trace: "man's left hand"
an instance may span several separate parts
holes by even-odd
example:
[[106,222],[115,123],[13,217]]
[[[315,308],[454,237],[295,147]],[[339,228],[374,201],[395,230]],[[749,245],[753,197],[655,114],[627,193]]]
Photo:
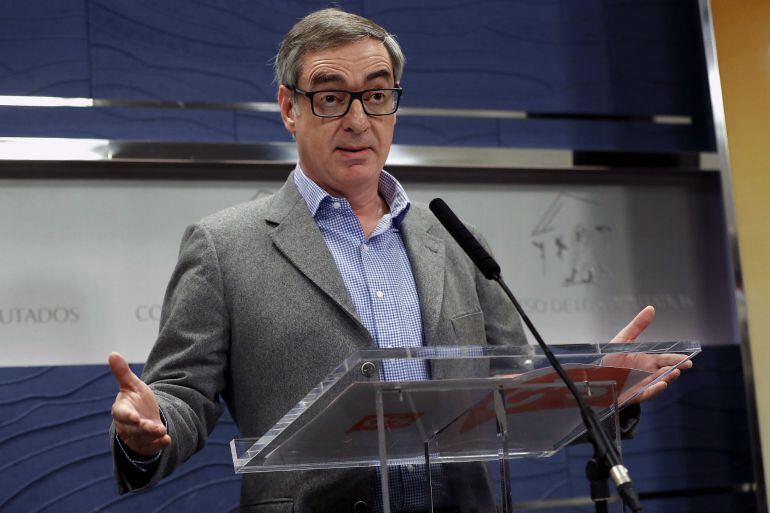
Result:
[[[681,363],[687,356],[676,354],[617,353],[616,353],[607,355],[603,359],[603,365],[638,369],[651,373],[650,382],[680,363],[679,368],[675,369],[659,382],[649,387],[631,402],[640,403],[651,399],[657,396],[665,390],[667,386],[678,378],[682,371],[692,367],[692,361],[689,360]],[[633,342],[651,323],[656,312],[652,306],[647,306],[637,314],[631,322],[626,326],[612,339],[610,343],[624,343]]]

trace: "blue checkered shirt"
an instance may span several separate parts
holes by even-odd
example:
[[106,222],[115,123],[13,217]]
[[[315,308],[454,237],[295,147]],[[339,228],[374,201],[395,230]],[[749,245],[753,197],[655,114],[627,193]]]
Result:
[[[347,199],[333,197],[306,176],[298,164],[294,172],[294,182],[305,201],[335,261],[356,309],[357,314],[379,348],[395,348],[418,347],[423,346],[423,332],[419,301],[410,263],[399,228],[410,207],[409,199],[398,181],[391,175],[382,170],[379,181],[379,193],[388,203],[390,211],[381,218],[367,240],[359,222]],[[404,512],[426,510],[424,466],[415,464],[388,468],[391,510]],[[409,381],[429,379],[429,371],[422,362],[398,363],[383,362],[381,371],[383,379],[390,381]],[[444,502],[443,479],[438,479],[434,484],[434,499],[439,503]],[[430,466],[434,475],[441,474],[440,465]]]

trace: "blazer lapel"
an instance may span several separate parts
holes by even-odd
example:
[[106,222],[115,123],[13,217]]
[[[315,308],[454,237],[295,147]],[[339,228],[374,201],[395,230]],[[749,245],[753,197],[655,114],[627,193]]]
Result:
[[420,209],[412,207],[404,218],[401,227],[402,234],[410,261],[416,285],[422,314],[423,330],[425,338],[424,342],[425,346],[442,344],[442,341],[435,340],[435,334],[440,316],[444,290],[445,256],[445,250],[444,241],[430,232],[436,224]]
[[[446,266],[446,254],[445,241],[432,232],[441,228],[438,222],[424,209],[412,208],[406,216],[402,225],[402,231],[412,265],[422,313],[425,346],[439,346],[454,345],[453,341],[439,338],[438,329],[442,306],[444,302],[444,289]],[[430,367],[432,379],[439,379],[475,377],[489,375],[488,365],[484,360],[444,359],[432,360]]]
[[368,333],[360,321],[343,280],[330,252],[315,222],[311,216],[306,205],[294,184],[292,174],[283,187],[276,193],[273,203],[266,217],[266,222],[276,225],[269,235],[278,249],[295,267],[345,311],[356,323]]

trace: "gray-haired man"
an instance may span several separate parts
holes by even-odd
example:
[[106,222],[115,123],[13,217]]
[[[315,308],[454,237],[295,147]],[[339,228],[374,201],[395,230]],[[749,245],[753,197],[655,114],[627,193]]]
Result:
[[[276,195],[216,213],[187,229],[165,300],[159,336],[146,364],[143,381],[132,374],[121,355],[111,354],[110,364],[121,388],[113,407],[116,472],[121,491],[151,486],[202,447],[220,413],[219,398],[223,397],[244,437],[260,436],[342,360],[359,348],[433,345],[526,344],[518,318],[499,290],[484,279],[427,210],[411,204],[399,183],[382,169],[390,149],[400,97],[404,58],[394,38],[370,20],[331,8],[304,17],[288,33],[274,62],[283,124],[296,140],[300,163]],[[241,491],[242,511],[311,513],[375,511],[378,507],[376,471],[354,469],[246,475]],[[449,468],[443,481],[451,484],[440,497],[441,507],[459,511],[494,511],[490,493],[480,476],[458,476]],[[425,511],[422,489],[403,469],[395,469],[392,503],[394,511]],[[644,310],[620,335],[631,340],[652,320],[652,310]],[[390,368],[390,378],[427,379],[425,368]]]

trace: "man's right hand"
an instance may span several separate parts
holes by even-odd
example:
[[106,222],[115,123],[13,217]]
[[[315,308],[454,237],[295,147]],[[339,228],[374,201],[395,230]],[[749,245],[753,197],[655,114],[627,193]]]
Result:
[[142,455],[151,456],[156,454],[171,443],[171,438],[166,432],[166,428],[161,420],[158,405],[152,390],[131,371],[126,360],[119,353],[111,353],[108,359],[111,370],[119,385],[120,390],[112,407],[112,415],[117,433],[125,445],[135,452]]

